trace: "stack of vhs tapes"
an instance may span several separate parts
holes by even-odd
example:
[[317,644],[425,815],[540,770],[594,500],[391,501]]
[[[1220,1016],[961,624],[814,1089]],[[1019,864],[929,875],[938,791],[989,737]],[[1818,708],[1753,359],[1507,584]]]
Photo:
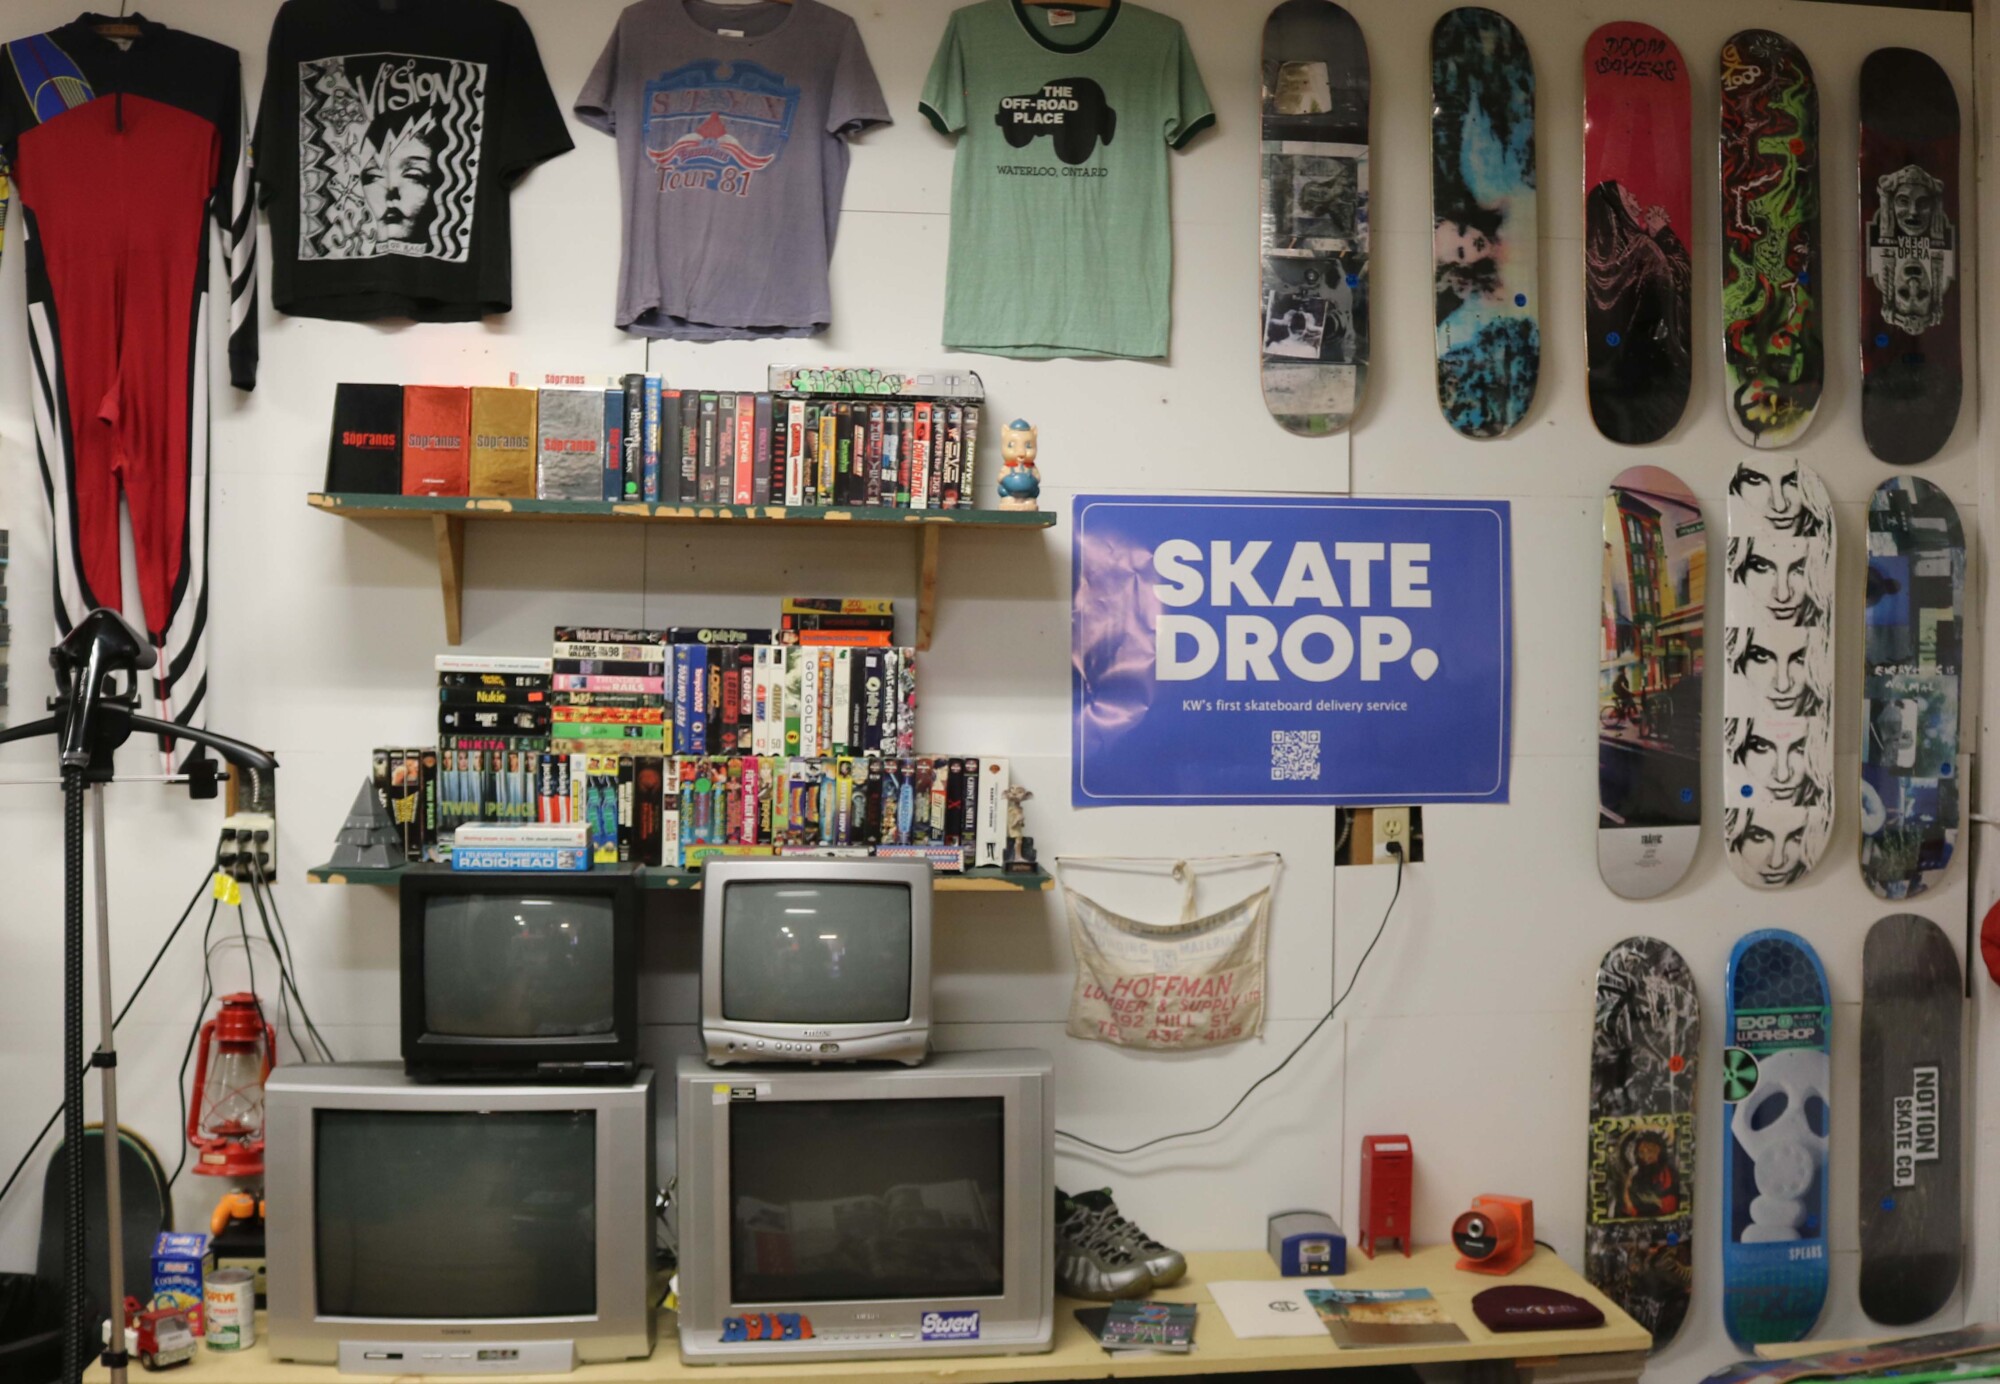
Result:
[[439,684],[438,761],[434,834],[426,834],[426,847],[449,841],[457,826],[465,822],[520,823],[536,821],[537,763],[547,749],[550,730],[551,661],[547,658],[476,655],[439,655],[435,661]]

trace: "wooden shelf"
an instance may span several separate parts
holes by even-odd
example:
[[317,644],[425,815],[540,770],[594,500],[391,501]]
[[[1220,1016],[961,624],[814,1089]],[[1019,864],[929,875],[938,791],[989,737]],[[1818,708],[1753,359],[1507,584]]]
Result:
[[1001,532],[1032,532],[1052,528],[1058,520],[1054,512],[975,509],[917,510],[883,507],[811,507],[665,504],[454,497],[430,497],[349,493],[311,493],[307,498],[311,507],[349,519],[428,521],[434,529],[448,645],[461,644],[466,522],[472,520],[718,524],[833,524],[871,531],[902,527],[916,534],[918,609],[915,647],[926,652],[931,646],[942,532],[949,528],[972,528]]
[[[1009,873],[991,867],[968,870],[959,874],[941,873],[934,876],[934,888],[939,892],[986,892],[995,893],[1046,892],[1053,887],[1053,878],[1039,869],[1032,873]],[[374,869],[338,869],[324,865],[307,870],[307,879],[315,884],[397,886],[405,875],[418,872],[442,874],[451,872],[447,866],[427,864]],[[692,891],[701,889],[701,872],[667,868],[641,867],[638,872],[643,887],[650,889]],[[481,878],[494,878],[498,872],[476,872]]]

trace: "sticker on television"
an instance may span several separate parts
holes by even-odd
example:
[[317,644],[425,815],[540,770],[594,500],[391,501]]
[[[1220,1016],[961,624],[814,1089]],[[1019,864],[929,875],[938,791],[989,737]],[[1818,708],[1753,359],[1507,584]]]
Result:
[[921,1340],[926,1341],[966,1341],[980,1339],[980,1312],[976,1310],[953,1311],[932,1311],[924,1313],[921,1324]]

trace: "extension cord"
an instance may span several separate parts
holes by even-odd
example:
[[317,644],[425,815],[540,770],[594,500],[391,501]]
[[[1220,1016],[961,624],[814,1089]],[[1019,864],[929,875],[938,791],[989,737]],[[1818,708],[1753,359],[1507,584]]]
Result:
[[226,818],[221,831],[216,868],[239,881],[250,882],[259,877],[268,884],[276,878],[275,849],[275,817],[267,813],[239,812]]

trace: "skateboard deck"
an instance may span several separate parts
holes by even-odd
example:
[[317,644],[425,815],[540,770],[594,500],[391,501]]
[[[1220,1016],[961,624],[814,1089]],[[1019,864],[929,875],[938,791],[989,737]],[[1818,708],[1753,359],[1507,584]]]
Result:
[[1688,72],[1673,42],[1644,23],[1620,22],[1600,26],[1585,44],[1584,158],[1587,358],[1590,407],[1598,430],[1613,442],[1636,445],[1655,442],[1670,433],[1682,416],[1691,388],[1691,118]]
[[1869,503],[1863,758],[1860,785],[1862,826],[1861,869],[1871,889],[1884,899],[1911,899],[1933,886],[1949,866],[1959,826],[1958,741],[1965,547],[1957,511],[1941,489],[1916,476],[1886,480],[1875,491]]
[[1438,399],[1445,419],[1458,433],[1475,438],[1501,437],[1522,421],[1533,401],[1539,374],[1538,218],[1535,152],[1535,76],[1527,44],[1512,22],[1488,8],[1454,8],[1439,19],[1432,32],[1432,127],[1433,252]]
[[1699,1002],[1691,972],[1674,948],[1652,937],[1633,937],[1609,949],[1597,973],[1591,1068],[1589,1174],[1585,1262],[1587,1279],[1653,1334],[1655,1351],[1667,1344],[1681,1327],[1690,1302],[1695,1151],[1694,1103],[1699,1032]]
[[1810,64],[1791,41],[1769,30],[1747,29],[1732,36],[1721,49],[1720,170],[1724,352],[1729,424],[1741,442],[1763,450],[1795,444],[1811,424],[1823,387],[1824,365],[1819,303],[1820,275],[1819,133],[1817,88]]
[[1833,816],[1833,612],[1835,537],[1832,505],[1825,487],[1811,469],[1792,459],[1758,456],[1740,462],[1729,484],[1725,612],[1724,761],[1725,841],[1730,865],[1744,882],[1758,888],[1779,889],[1799,880],[1818,863],[1830,838]]
[[1727,976],[1728,1013],[1721,1083],[1728,1136],[1724,1167],[1724,1326],[1741,1347],[1801,1340],[1812,1331],[1823,1307],[1828,1287],[1827,1230],[1831,1005],[1824,972],[1810,944],[1791,932],[1761,929],[1740,939],[1731,953]]
[[1880,920],[1870,929],[1864,946],[1860,1097],[1860,1303],[1870,1318],[1889,1326],[1907,1326],[1931,1317],[1946,1305],[1958,1284],[1961,1266],[1961,1117],[1963,1017],[1962,980],[1955,949],[1940,927],[1914,914],[1898,914]]
[[1851,1378],[1906,1366],[1965,1359],[2000,1350],[2000,1326],[1980,1325],[1860,1347],[1846,1348],[1779,1361],[1745,1361],[1712,1373],[1701,1384],[1792,1384],[1801,1380]]
[[1692,862],[1700,834],[1701,691],[1703,684],[1707,535],[1698,500],[1672,472],[1651,466],[1629,468],[1614,478],[1605,501],[1599,689],[1599,869],[1607,886],[1624,898],[1651,898],[1672,889]]
[[1364,389],[1368,359],[1369,147],[1370,74],[1365,40],[1354,18],[1331,0],[1283,0],[1265,22],[1262,53],[1261,264],[1261,370],[1264,399],[1272,414],[1288,431],[1307,436],[1329,435],[1349,426]]
[[1907,48],[1884,48],[1871,53],[1863,63],[1860,80],[1860,328],[1863,381],[1863,432],[1870,450],[1885,463],[1910,464],[1926,461],[1942,448],[1954,429],[1962,394],[1958,245],[1959,111],[1950,78],[1932,58]]

